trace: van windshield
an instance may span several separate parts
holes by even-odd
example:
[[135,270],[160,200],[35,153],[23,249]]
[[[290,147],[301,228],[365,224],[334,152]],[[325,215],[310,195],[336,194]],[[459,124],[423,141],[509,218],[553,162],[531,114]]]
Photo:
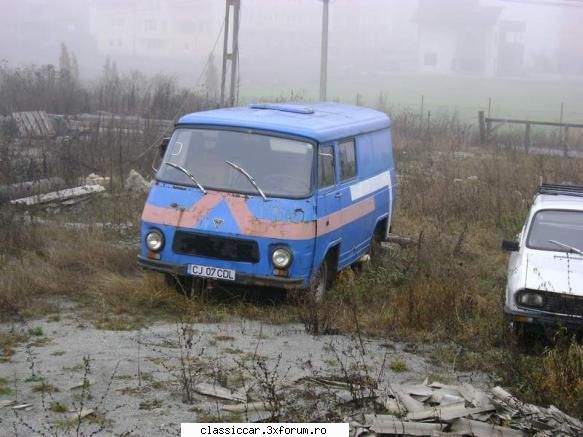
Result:
[[307,196],[311,193],[312,183],[313,145],[305,141],[237,131],[180,128],[174,132],[157,175],[157,180],[183,185],[198,186],[186,173],[176,168],[178,166],[188,171],[204,189],[232,192],[240,192],[259,195],[258,190],[254,186],[245,172],[254,179],[257,187],[268,196],[298,198]]
[[527,246],[532,249],[547,250],[561,252],[568,252],[570,247],[580,251],[583,250],[583,212],[578,211],[556,210],[542,210],[537,213],[533,219],[527,242]]

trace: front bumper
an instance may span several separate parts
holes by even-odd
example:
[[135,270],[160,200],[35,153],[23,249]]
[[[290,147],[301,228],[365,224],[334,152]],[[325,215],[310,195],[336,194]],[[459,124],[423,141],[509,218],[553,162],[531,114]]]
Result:
[[[267,276],[262,276],[237,273],[234,283],[242,285],[255,285],[260,286],[282,288],[290,290],[301,288],[304,282],[302,278],[282,278]],[[163,273],[179,276],[186,276],[187,267],[184,265],[178,265],[166,263],[160,261],[154,260],[138,255],[137,261],[139,266],[145,269],[157,271]],[[223,281],[226,283],[233,283],[230,281]]]
[[504,312],[505,319],[507,322],[520,323],[526,323],[540,325],[544,327],[563,327],[575,330],[583,329],[583,317],[569,316],[558,314],[545,313],[545,312],[521,310],[517,311],[505,307]]

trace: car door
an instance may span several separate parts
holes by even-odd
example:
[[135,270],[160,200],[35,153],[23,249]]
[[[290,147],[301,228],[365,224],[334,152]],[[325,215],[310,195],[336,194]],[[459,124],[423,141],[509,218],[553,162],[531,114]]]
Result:
[[341,201],[342,197],[338,188],[336,144],[327,144],[319,145],[318,150],[318,173],[317,177],[318,181],[317,208],[317,231],[316,252],[314,262],[314,268],[318,268],[326,255],[329,248],[337,244],[340,240],[340,230],[337,225],[336,217],[341,207]]

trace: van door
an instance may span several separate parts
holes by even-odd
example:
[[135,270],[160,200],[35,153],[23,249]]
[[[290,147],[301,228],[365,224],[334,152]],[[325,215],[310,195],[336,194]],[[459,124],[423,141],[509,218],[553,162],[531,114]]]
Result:
[[318,184],[317,207],[317,228],[316,251],[314,259],[314,269],[318,268],[326,255],[328,249],[339,242],[340,238],[340,233],[334,215],[340,210],[342,195],[338,188],[337,168],[336,161],[337,161],[336,148],[334,144],[327,144],[318,146]]
[[343,211],[342,243],[339,260],[340,267],[342,268],[354,262],[358,259],[366,252],[371,238],[370,231],[372,228],[371,218],[366,216],[361,210],[360,204],[361,200],[352,198],[351,186],[355,185],[358,181],[358,163],[356,143],[354,138],[338,141],[338,189],[341,194],[340,199],[340,207]]

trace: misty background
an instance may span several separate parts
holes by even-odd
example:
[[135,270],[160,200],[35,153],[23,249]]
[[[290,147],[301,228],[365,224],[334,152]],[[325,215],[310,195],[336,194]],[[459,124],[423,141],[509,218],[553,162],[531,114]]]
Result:
[[[458,112],[469,118],[483,108],[499,115],[557,119],[562,104],[565,120],[578,121],[583,114],[583,0],[332,0],[330,5],[328,98],[374,106],[380,101],[389,108],[417,108],[423,105],[423,110]],[[124,75],[136,70],[146,75],[170,75],[184,87],[216,89],[220,77],[225,9],[225,0],[0,0],[0,61],[3,68],[22,68],[32,65],[60,65],[64,46],[81,82],[96,82],[109,68]],[[318,0],[241,0],[239,88],[239,102],[295,95],[307,100],[317,98],[319,85],[322,2]]]

